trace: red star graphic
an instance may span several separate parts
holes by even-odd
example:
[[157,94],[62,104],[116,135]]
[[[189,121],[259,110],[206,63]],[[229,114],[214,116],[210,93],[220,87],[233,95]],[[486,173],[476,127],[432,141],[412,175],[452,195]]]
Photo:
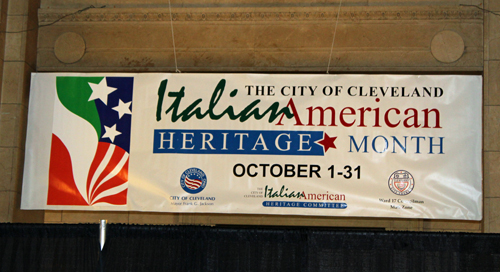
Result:
[[334,141],[338,138],[336,137],[330,137],[325,131],[323,139],[320,140],[315,143],[322,145],[324,149],[325,154],[329,148],[333,148],[336,149],[336,148]]

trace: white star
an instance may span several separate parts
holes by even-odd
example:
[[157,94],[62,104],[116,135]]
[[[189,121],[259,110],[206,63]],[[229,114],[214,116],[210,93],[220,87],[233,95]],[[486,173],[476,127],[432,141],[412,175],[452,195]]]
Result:
[[108,87],[107,84],[107,80],[105,79],[98,84],[90,83],[91,82],[88,83],[92,90],[92,93],[88,101],[99,99],[106,105],[107,105],[107,99],[109,94],[117,89],[118,88]]
[[105,128],[105,135],[104,133],[103,138],[108,138],[112,141],[110,142],[114,142],[115,137],[121,134],[123,134],[122,133],[116,130],[116,124],[111,127],[104,126]]
[[119,98],[119,102],[118,106],[111,108],[118,112],[119,116],[119,120],[124,114],[131,114],[130,107],[130,105],[132,101],[125,103],[120,99]]

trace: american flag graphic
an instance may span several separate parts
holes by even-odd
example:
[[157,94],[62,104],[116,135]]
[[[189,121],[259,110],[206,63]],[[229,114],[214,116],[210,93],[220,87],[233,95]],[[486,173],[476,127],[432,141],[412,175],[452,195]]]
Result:
[[132,108],[133,77],[57,77],[56,84],[57,94],[54,104],[54,116],[49,171],[48,205],[70,205],[87,206],[99,203],[105,203],[115,205],[127,205],[128,173]]
[[196,190],[197,189],[201,186],[203,182],[201,180],[197,179],[191,179],[187,177],[185,179],[185,183],[186,187],[187,187],[192,190]]

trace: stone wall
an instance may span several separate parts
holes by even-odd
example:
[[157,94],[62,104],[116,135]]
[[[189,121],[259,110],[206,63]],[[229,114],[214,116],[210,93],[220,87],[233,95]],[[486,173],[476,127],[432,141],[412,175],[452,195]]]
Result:
[[[224,7],[196,8],[173,8],[172,13],[178,68],[183,72],[243,71],[248,72],[326,72],[327,68],[338,9],[334,6],[321,7],[289,7],[285,8],[267,7],[243,8]],[[436,9],[421,7],[393,6],[389,7],[381,6],[369,7],[345,6],[341,9],[330,71],[339,72],[481,72],[483,65],[482,29],[483,13],[479,9],[447,6]],[[53,26],[40,29],[37,69],[41,71],[175,71],[173,48],[169,10],[162,8],[93,8],[79,14],[69,16]],[[431,46],[434,37],[444,30],[455,34],[465,45],[465,53],[461,51],[458,60],[451,62],[441,62],[434,57]],[[74,32],[84,40],[80,49],[85,53],[78,62],[69,63],[57,58],[57,54],[66,54],[74,49],[54,46],[63,33]],[[67,9],[41,9],[39,13],[41,24],[46,24],[74,11]],[[433,46],[435,54],[449,49],[438,42]]]
[[499,75],[500,61],[500,15],[500,2],[493,0],[489,0],[484,2],[484,7],[489,10],[496,12],[496,14],[490,13],[485,13],[484,22],[484,66],[483,75],[484,84],[483,133],[483,153],[484,207],[484,232],[489,232],[500,233],[500,227],[500,159],[500,91],[499,87],[500,79]]
[[34,0],[22,0],[16,1],[2,0],[0,10],[0,56],[4,56],[0,62],[1,88],[0,95],[0,222],[42,222],[44,217],[43,211],[23,211],[19,210],[22,182],[22,175],[24,160],[24,148],[26,128],[30,73],[36,71],[37,13],[40,1]]
[[[28,4],[24,10],[38,9],[38,41],[35,52],[28,50],[17,59],[16,70],[24,69],[22,74],[17,73],[19,89],[12,87],[11,96],[3,95],[7,87],[2,83],[0,127],[0,166],[12,172],[8,189],[0,188],[0,193],[16,199],[20,191],[25,124],[28,71],[94,72],[106,72],[110,71],[175,72],[176,67],[183,72],[213,72],[326,73],[328,65],[338,9],[339,1],[263,0],[214,0],[210,1],[172,0],[172,25],[167,0],[72,0],[43,0],[39,3],[23,0]],[[479,9],[500,10],[500,5],[493,0],[343,0],[331,60],[330,73],[361,73],[484,74],[484,181],[485,187],[484,218],[481,222],[459,221],[288,216],[252,215],[143,213],[133,212],[78,212],[68,211],[18,212],[18,201],[0,199],[10,207],[5,209],[0,203],[0,221],[17,221],[13,214],[31,214],[32,221],[40,220],[41,212],[46,223],[61,223],[96,222],[100,219],[107,219],[111,222],[148,224],[204,224],[293,225],[380,228],[391,230],[465,231],[472,232],[498,232],[500,186],[497,181],[500,161],[499,120],[500,114],[500,92],[496,84],[500,57],[500,16]],[[29,46],[33,46],[29,32],[22,34]],[[13,121],[5,117],[4,111],[10,111],[17,120]],[[8,65],[3,62],[4,78],[12,78],[5,70]],[[15,56],[15,52],[5,51],[5,59]],[[174,51],[171,25],[174,31],[176,55]],[[4,0],[14,7],[18,1]],[[37,16],[27,15],[28,22]]]

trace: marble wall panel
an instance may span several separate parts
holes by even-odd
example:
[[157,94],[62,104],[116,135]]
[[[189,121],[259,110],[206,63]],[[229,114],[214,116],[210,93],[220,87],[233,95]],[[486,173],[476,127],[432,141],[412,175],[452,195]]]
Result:
[[500,198],[496,197],[494,198],[486,198],[485,201],[485,213],[484,218],[485,232],[490,233],[500,233]]
[[[171,29],[170,22],[141,22],[139,23],[129,22],[116,23],[110,22],[88,25],[82,24],[71,27],[58,25],[40,30],[39,49],[46,48],[52,48],[57,38],[62,34],[70,30],[84,37],[87,48],[92,49],[111,49],[134,48],[146,50],[162,49],[173,48]],[[177,22],[174,26],[174,31],[176,47],[181,48],[204,48],[208,49],[213,48],[230,48],[234,49],[239,48],[252,48],[254,41],[254,27],[249,25],[241,24],[232,25],[224,24],[204,23],[199,22],[190,24]]]
[[500,60],[500,50],[497,48],[500,48],[500,16],[495,16],[491,14],[488,14],[487,19],[488,29],[487,38],[486,42],[488,43],[489,51],[489,59],[487,60]]
[[[457,62],[448,64],[444,64],[437,61],[428,50],[389,50],[379,51],[375,50],[355,52],[349,51],[334,50],[332,55],[331,70],[340,72],[345,71],[366,71],[376,67],[381,71],[385,70],[388,71],[427,71],[432,70],[437,71],[448,70],[459,71],[463,70],[474,71],[481,71],[481,52],[473,52],[466,54]],[[273,67],[278,71],[282,68],[292,67],[301,68],[315,68],[320,71],[328,65],[329,51],[290,52],[268,51],[260,50],[256,52],[256,62],[255,66],[264,68],[269,67]]]
[[[368,0],[369,5],[408,5],[412,6],[419,3],[420,2],[421,4],[425,4],[425,1],[404,0]],[[457,0],[442,0],[435,3],[438,5],[456,5],[461,1]]]
[[0,190],[0,223],[3,223],[12,222],[13,212],[13,205],[12,203],[14,198],[15,192],[9,191],[4,191]]
[[484,106],[483,116],[484,120],[484,130],[483,141],[484,151],[500,151],[500,122],[497,120],[500,120],[500,106]]
[[4,63],[4,73],[3,75],[4,79],[2,83],[2,94],[1,99],[2,103],[15,104],[22,104],[27,105],[28,95],[28,89],[24,88],[30,85],[28,85],[30,73],[32,70],[25,62],[15,61],[8,61]]
[[[384,49],[389,50],[397,48],[417,49],[422,48],[428,48],[431,40],[433,36],[443,29],[443,25],[428,23],[430,24],[424,24],[400,22],[366,22],[352,23],[343,21],[338,24],[334,48],[347,48],[361,50],[368,50],[372,48]],[[295,48],[299,49],[308,48],[331,48],[334,29],[334,22],[312,22],[310,23],[286,24],[276,24],[260,25],[256,26],[256,33],[255,48]]]
[[[206,1],[196,0],[171,0],[171,6],[178,6],[199,7],[214,6],[285,6],[330,6],[339,4],[339,0],[312,0],[310,1],[298,0],[214,0]],[[137,0],[46,0],[42,1],[42,8],[73,7],[79,7],[87,5],[105,5],[113,7],[134,6],[167,6],[168,2],[164,0],[146,0],[138,2]],[[416,6],[434,4],[432,5],[441,6],[465,4],[473,4],[477,5],[481,4],[481,0],[436,0],[432,1],[426,0],[345,0],[342,5],[361,6],[386,5],[397,6]]]
[[44,223],[54,223],[58,224],[62,223],[62,211],[57,211],[48,210],[44,211]]
[[[483,80],[483,106],[494,105],[494,101],[490,102],[490,92],[499,92],[495,90],[499,87],[495,85],[495,78],[493,77],[494,73],[493,74],[493,69],[499,69],[491,66],[493,62],[487,60],[486,58],[487,53],[485,49],[484,55],[485,59],[484,61]],[[496,96],[492,96],[492,100],[496,100]],[[496,86],[493,88],[492,90],[492,86]],[[492,80],[489,79],[491,78]]]
[[179,214],[173,213],[162,213],[142,212],[129,212],[129,219],[128,224],[149,224],[172,225],[176,225],[180,224],[179,219]]
[[484,152],[484,193],[484,197],[500,197],[500,152],[493,152]]
[[21,223],[43,223],[44,221],[44,212],[40,210],[22,210],[20,209],[21,197],[21,193],[17,191],[14,195],[14,199],[12,201],[12,198],[10,203],[14,205],[13,210],[12,222]]
[[39,211],[20,210],[20,193],[12,191],[0,191],[0,223],[10,223],[14,222],[19,223],[37,223],[43,222],[43,212]]
[[25,63],[30,66],[30,68],[34,71],[36,67],[36,55],[37,49],[38,29],[39,25],[38,24],[38,9],[40,5],[40,0],[29,0],[27,15],[28,18],[26,24],[26,29],[28,30],[26,33],[26,47],[24,59]]
[[82,211],[62,211],[61,222],[66,223],[99,223],[102,218],[108,220],[108,223],[129,223],[129,217],[128,212],[104,212]]
[[26,48],[26,44],[25,33],[22,31],[27,29],[27,16],[20,15],[12,16],[9,15],[7,18],[7,28],[5,48],[5,61],[17,61],[24,60],[24,56]]
[[[190,24],[184,23],[173,25],[177,32],[175,40],[178,66],[189,71],[198,70],[203,66],[207,72],[213,69],[230,71],[251,70],[272,71],[305,69],[320,71],[328,64],[332,36],[331,28],[322,24],[293,25],[287,24],[253,25],[243,24]],[[103,23],[96,26],[55,27],[40,30],[37,67],[39,71],[69,70],[86,71],[117,71],[122,67],[124,71],[170,71],[173,66],[173,48],[170,37],[153,34],[164,31],[168,28],[152,24],[142,27],[125,23],[125,28],[116,23]],[[430,42],[435,34],[443,29],[441,25],[430,24],[423,26],[396,24],[372,24],[343,25],[335,42],[333,58],[335,66],[362,70],[367,67],[384,67],[388,70],[412,71],[426,69],[462,71],[467,70],[481,71],[483,66],[482,57],[483,51],[474,40],[481,39],[480,24],[449,24],[447,28],[467,32],[462,34],[466,44],[466,51],[458,61],[451,63],[442,63],[436,60],[430,52]],[[71,64],[60,63],[52,52],[56,37],[68,31],[79,33],[84,38],[86,45],[86,53],[79,62]],[[150,33],[135,40],[129,33],[141,32]],[[400,33],[412,33],[412,35],[404,35]],[[353,31],[345,31],[348,27]]]
[[15,148],[10,147],[4,148],[0,148],[0,171],[1,175],[0,176],[0,191],[14,191],[15,186],[13,184],[12,179],[14,164],[13,160]]
[[396,231],[422,231],[424,230],[423,225],[424,227],[424,220],[420,219],[390,219],[390,227],[385,229],[387,230]]
[[482,221],[470,221],[448,220],[424,220],[424,231],[442,231],[465,232],[482,232]]
[[0,214],[6,215],[6,222],[43,222],[43,211],[20,211],[20,204],[24,155],[24,145],[27,121],[27,109],[29,89],[30,74],[34,69],[35,65],[37,22],[36,12],[39,6],[39,0],[21,0],[15,1],[3,0],[1,4],[1,28],[8,33],[1,31],[0,38],[1,71],[0,114],[0,145],[3,150],[8,149],[12,151],[6,156],[2,156],[2,162],[11,161],[10,170],[3,175],[3,182],[10,179],[10,183],[3,193],[8,193],[8,206],[3,205],[0,209]]
[[11,1],[8,6],[7,12],[9,15],[13,15],[17,16],[21,15],[28,15],[28,9],[29,1],[27,0],[20,0],[16,1]]
[[25,150],[24,146],[20,147],[18,147],[14,149],[13,161],[12,178],[12,182],[15,187],[14,188],[16,192],[20,193],[22,192],[24,168]]
[[484,4],[486,9],[493,11],[500,11],[500,2],[495,0],[484,0]]
[[20,145],[22,136],[19,130],[23,108],[20,104],[1,104],[0,111],[0,147],[16,147]]
[[[39,55],[38,62],[43,64],[38,65],[38,71],[94,71],[98,72],[107,71],[120,71],[124,72],[145,71],[152,71],[171,72],[175,71],[175,65],[173,50],[151,51],[142,52],[134,50],[88,50],[79,62],[71,64],[65,64],[58,61],[51,51],[43,56]],[[230,71],[236,68],[244,69],[247,67],[253,67],[254,57],[254,52],[243,52],[236,50],[216,51],[206,50],[190,50],[189,52],[177,51],[177,58],[178,66],[181,71],[191,71],[197,69],[203,71]],[[39,53],[44,53],[40,49]]]

